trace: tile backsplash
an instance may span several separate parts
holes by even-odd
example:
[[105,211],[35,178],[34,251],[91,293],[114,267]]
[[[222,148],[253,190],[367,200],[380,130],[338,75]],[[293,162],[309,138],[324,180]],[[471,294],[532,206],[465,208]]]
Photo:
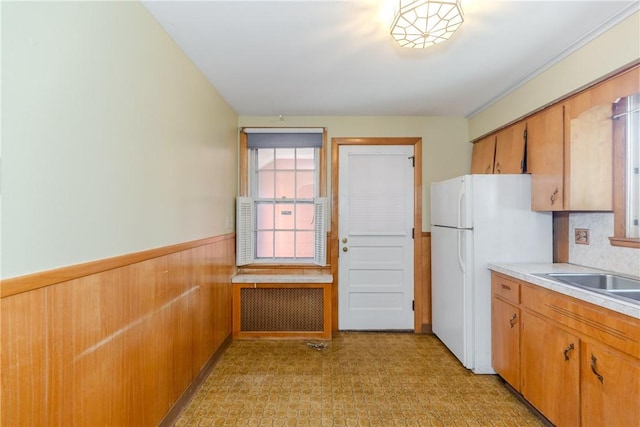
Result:
[[[571,213],[569,217],[569,262],[573,264],[608,270],[620,273],[640,276],[640,249],[612,246],[609,241],[609,237],[613,235],[613,226],[614,220],[613,213]],[[575,229],[589,229],[589,245],[575,244]]]

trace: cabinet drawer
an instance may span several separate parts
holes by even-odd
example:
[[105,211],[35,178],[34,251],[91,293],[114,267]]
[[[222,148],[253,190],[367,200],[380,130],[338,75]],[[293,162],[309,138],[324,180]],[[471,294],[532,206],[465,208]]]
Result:
[[502,298],[517,305],[520,303],[520,284],[508,279],[503,276],[494,273],[492,276],[492,290],[493,294]]
[[560,324],[577,331],[589,337],[636,358],[640,358],[640,321],[631,317],[567,296],[532,285],[524,285],[522,289],[522,299],[525,306]]

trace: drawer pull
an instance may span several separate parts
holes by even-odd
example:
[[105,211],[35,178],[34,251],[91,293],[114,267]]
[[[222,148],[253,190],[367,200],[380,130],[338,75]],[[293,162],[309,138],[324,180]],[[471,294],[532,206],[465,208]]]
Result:
[[509,322],[512,329],[513,328],[517,322],[517,313],[514,313],[510,319],[509,318]]
[[591,369],[594,374],[595,374],[599,381],[603,384],[603,376],[597,372],[596,365],[597,360],[595,356],[592,353],[591,360]]
[[565,361],[568,361],[570,359],[569,356],[569,352],[573,350],[574,350],[574,343],[572,343],[563,351],[564,355]]
[[501,284],[502,289],[509,290],[510,292],[511,288],[511,287],[507,285],[503,284]]

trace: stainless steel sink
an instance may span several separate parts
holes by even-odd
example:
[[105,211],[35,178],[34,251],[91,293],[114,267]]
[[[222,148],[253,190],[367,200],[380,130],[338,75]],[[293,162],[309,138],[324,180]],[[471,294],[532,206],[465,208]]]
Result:
[[543,274],[534,274],[537,276],[546,278],[583,288],[588,289],[614,297],[632,301],[636,303],[640,303],[640,280],[612,274],[602,273],[545,273]]

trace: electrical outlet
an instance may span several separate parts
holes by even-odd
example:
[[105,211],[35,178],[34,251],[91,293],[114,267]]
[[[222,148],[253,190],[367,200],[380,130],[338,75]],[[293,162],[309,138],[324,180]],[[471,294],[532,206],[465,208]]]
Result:
[[576,228],[575,231],[575,243],[578,244],[589,245],[589,229],[582,229]]

